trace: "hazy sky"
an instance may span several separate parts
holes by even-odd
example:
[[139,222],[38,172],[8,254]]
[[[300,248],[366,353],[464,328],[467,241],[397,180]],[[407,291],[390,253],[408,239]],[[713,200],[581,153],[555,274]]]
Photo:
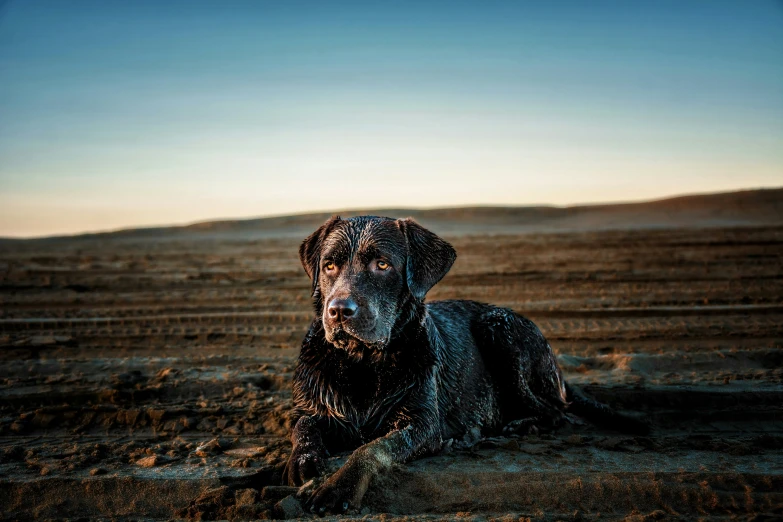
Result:
[[771,1],[461,2],[301,2],[295,1],[209,2],[9,0],[0,10],[0,235],[26,236],[339,208],[481,204],[556,204],[645,199],[681,193],[783,185],[783,3]]

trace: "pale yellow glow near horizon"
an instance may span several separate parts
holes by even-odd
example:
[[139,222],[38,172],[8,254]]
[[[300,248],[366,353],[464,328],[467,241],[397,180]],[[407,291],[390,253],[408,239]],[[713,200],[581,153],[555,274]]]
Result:
[[[658,125],[618,129],[619,123],[605,117],[602,124],[587,125],[587,116],[564,121],[532,111],[525,122],[444,116],[431,120],[421,115],[404,117],[381,113],[357,130],[354,117],[334,114],[332,132],[319,131],[312,122],[269,137],[239,126],[235,129],[200,128],[188,134],[181,129],[159,129],[160,138],[180,146],[160,147],[152,136],[117,147],[117,143],[73,143],[54,158],[28,155],[0,168],[0,236],[21,237],[70,234],[147,226],[184,224],[215,219],[235,219],[343,209],[422,208],[480,205],[566,205],[647,200],[691,193],[704,193],[783,185],[783,148],[775,149],[774,136],[737,137],[714,130],[704,133],[698,128],[680,128],[677,133]],[[418,124],[406,132],[404,122]]]
[[[399,208],[436,208],[481,205],[502,206],[551,205],[559,206],[643,201],[689,194],[718,192],[781,186],[783,180],[777,167],[747,166],[726,166],[723,171],[713,166],[700,173],[698,166],[690,166],[679,173],[670,167],[657,174],[654,166],[638,166],[633,181],[625,179],[621,172],[604,169],[604,175],[590,174],[579,178],[562,173],[501,176],[499,182],[487,173],[419,177],[415,174],[396,176],[392,173],[370,174],[363,171],[341,174],[327,171],[313,183],[300,185],[296,190],[289,184],[277,185],[260,178],[209,193],[209,179],[202,179],[196,186],[178,185],[165,179],[134,183],[132,177],[114,187],[89,187],[75,191],[50,193],[44,188],[34,194],[0,193],[0,237],[30,237],[73,234],[151,226],[180,225],[220,219],[243,219],[268,216],[352,209]],[[734,175],[739,171],[752,172],[754,175]],[[217,187],[222,183],[218,175],[213,182]]]

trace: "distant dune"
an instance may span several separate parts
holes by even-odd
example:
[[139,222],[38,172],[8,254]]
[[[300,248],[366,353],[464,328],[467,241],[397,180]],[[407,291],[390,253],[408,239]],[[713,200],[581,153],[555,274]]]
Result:
[[156,239],[204,239],[241,240],[276,237],[304,237],[334,213],[345,217],[368,214],[396,217],[413,217],[424,225],[444,235],[486,234],[506,234],[530,232],[582,231],[620,229],[687,228],[783,225],[783,187],[711,194],[689,195],[645,202],[568,206],[529,206],[511,207],[479,206],[422,210],[409,208],[359,209],[251,219],[209,221],[189,225],[131,229],[108,232],[30,239],[0,239],[5,244],[21,241],[91,240]]

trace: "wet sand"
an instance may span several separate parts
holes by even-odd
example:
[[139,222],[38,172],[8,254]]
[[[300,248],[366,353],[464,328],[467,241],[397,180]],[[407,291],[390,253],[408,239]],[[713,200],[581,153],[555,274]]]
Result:
[[[376,481],[368,493],[363,511],[352,516],[386,520],[420,518],[576,520],[759,519],[783,515],[783,226],[757,226],[471,235],[452,230],[449,235],[460,256],[452,271],[431,293],[428,299],[467,298],[510,307],[534,320],[549,339],[569,380],[602,401],[650,420],[654,431],[647,437],[629,437],[584,424],[520,438],[493,438],[403,466]],[[300,341],[311,316],[308,281],[296,258],[297,239],[142,238],[125,237],[13,243],[0,248],[0,514],[1,518],[228,519],[290,517],[300,514],[292,490],[279,487],[280,473],[291,447],[287,440],[290,381]]]

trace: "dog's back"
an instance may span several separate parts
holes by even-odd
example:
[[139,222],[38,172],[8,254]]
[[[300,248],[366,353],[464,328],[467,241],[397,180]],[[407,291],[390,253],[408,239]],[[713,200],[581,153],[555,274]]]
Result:
[[[441,342],[438,349],[443,367],[440,373],[442,395],[440,403],[444,440],[477,429],[486,435],[496,432],[506,423],[522,417],[539,417],[547,411],[554,421],[567,406],[564,382],[550,346],[535,324],[511,310],[473,301],[461,300],[447,300],[427,303],[427,309]],[[535,395],[543,408],[530,404],[530,395]]]

